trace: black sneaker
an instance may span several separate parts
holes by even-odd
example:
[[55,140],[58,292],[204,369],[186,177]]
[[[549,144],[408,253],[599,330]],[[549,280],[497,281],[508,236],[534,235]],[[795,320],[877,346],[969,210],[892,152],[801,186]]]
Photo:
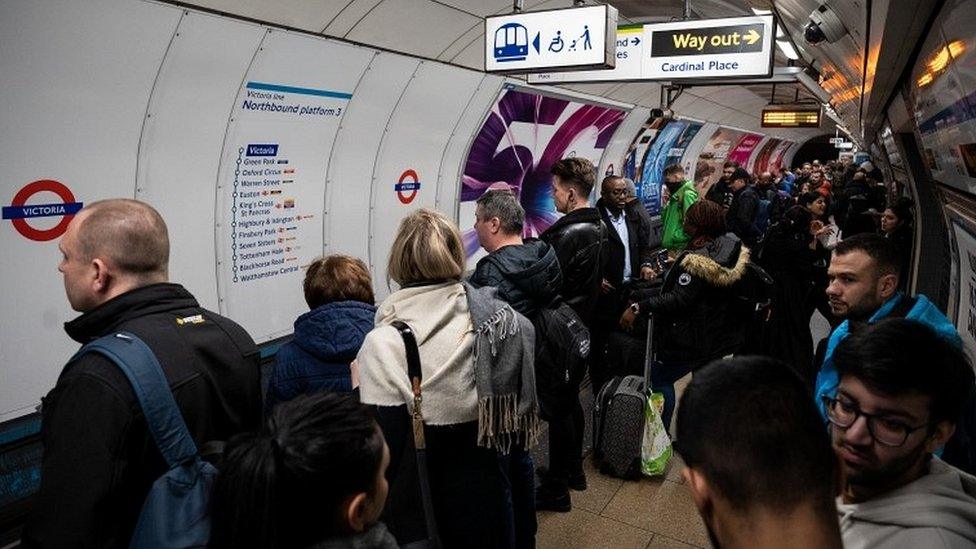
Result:
[[564,492],[560,492],[545,485],[536,490],[535,504],[537,512],[541,510],[560,512],[570,512],[572,508],[571,499],[568,490]]
[[[571,474],[568,480],[568,487],[573,490],[578,491],[585,491],[588,487],[585,473],[582,470],[577,473]],[[544,481],[548,476],[548,468],[544,466],[540,466],[536,470],[537,475]]]

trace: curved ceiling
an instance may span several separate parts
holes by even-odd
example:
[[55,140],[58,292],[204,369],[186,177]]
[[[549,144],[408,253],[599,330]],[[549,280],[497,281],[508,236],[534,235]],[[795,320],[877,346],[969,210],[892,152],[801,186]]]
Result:
[[[274,0],[189,0],[189,4],[216,11],[457,65],[479,71],[483,70],[483,17],[511,12],[511,0]],[[873,22],[892,41],[899,28],[896,19],[906,26],[928,14],[917,6],[928,2],[912,2],[912,9],[895,8],[896,0],[833,0],[829,2],[839,13],[850,33],[836,43],[813,47],[802,42],[802,27],[821,0],[691,0],[692,15],[706,18],[752,14],[752,8],[774,9],[806,63],[812,63],[825,77],[821,85],[833,96],[832,103],[849,128],[856,133],[866,115],[862,102],[864,62],[863,55],[867,22],[865,2],[875,4]],[[772,100],[775,91],[771,85],[687,87],[671,107],[679,115],[755,131],[760,131],[760,110]],[[561,85],[566,88],[620,102],[659,108],[661,92],[658,83],[641,83],[602,83]],[[611,3],[619,9],[621,24],[668,20],[681,12],[682,0],[621,0]],[[832,121],[827,117],[821,129],[783,130],[769,133],[800,142],[835,129]],[[786,102],[813,97],[800,85],[776,85],[775,101]],[[526,12],[572,6],[571,0],[524,0]],[[874,32],[870,78],[882,67],[876,63],[885,56],[881,46],[882,32]],[[882,104],[894,85],[893,81],[883,89],[874,89],[875,103]],[[788,60],[777,50],[776,66],[785,66]],[[893,62],[890,73],[900,72]]]

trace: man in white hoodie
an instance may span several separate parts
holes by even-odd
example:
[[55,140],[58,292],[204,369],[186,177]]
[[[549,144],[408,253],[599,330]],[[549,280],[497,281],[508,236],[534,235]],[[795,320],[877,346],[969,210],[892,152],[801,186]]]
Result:
[[886,319],[849,336],[836,350],[834,361],[841,379],[836,396],[824,396],[834,450],[839,460],[843,487],[837,506],[844,545],[847,549],[868,548],[976,548],[976,478],[951,466],[932,455],[952,436],[973,382],[974,374],[964,353],[920,322],[903,319]]

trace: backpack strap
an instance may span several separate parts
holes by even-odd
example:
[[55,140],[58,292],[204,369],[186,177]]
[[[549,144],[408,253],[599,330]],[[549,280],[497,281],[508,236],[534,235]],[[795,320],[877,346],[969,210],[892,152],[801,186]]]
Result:
[[405,347],[408,369],[408,373],[414,397],[411,414],[412,418],[413,443],[415,452],[422,507],[423,507],[428,539],[428,549],[439,549],[441,545],[433,505],[426,458],[426,448],[424,428],[424,421],[422,413],[422,393],[421,388],[422,374],[419,350],[413,330],[404,322],[397,320],[391,323],[399,332]]
[[115,363],[128,379],[143,411],[147,424],[159,451],[170,468],[197,456],[198,452],[174,398],[168,382],[158,361],[151,349],[135,335],[125,331],[102,337],[83,346],[73,357],[72,361],[87,353],[99,353]]

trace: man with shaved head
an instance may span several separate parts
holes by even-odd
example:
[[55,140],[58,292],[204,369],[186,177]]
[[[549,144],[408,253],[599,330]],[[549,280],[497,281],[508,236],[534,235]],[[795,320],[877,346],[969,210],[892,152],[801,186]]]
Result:
[[[236,323],[200,307],[195,298],[180,285],[168,282],[169,241],[165,222],[154,208],[136,200],[114,199],[95,202],[81,210],[72,220],[59,245],[62,257],[59,267],[70,307],[83,314],[64,325],[68,335],[81,344],[118,332],[131,332],[144,341],[157,357],[197,448],[208,442],[226,440],[240,432],[257,430],[261,419],[259,353],[251,337]],[[150,434],[137,399],[125,374],[102,354],[89,353],[68,362],[51,392],[43,399],[41,435],[44,449],[40,489],[22,541],[24,547],[128,547],[140,511],[152,483],[168,469]]]

